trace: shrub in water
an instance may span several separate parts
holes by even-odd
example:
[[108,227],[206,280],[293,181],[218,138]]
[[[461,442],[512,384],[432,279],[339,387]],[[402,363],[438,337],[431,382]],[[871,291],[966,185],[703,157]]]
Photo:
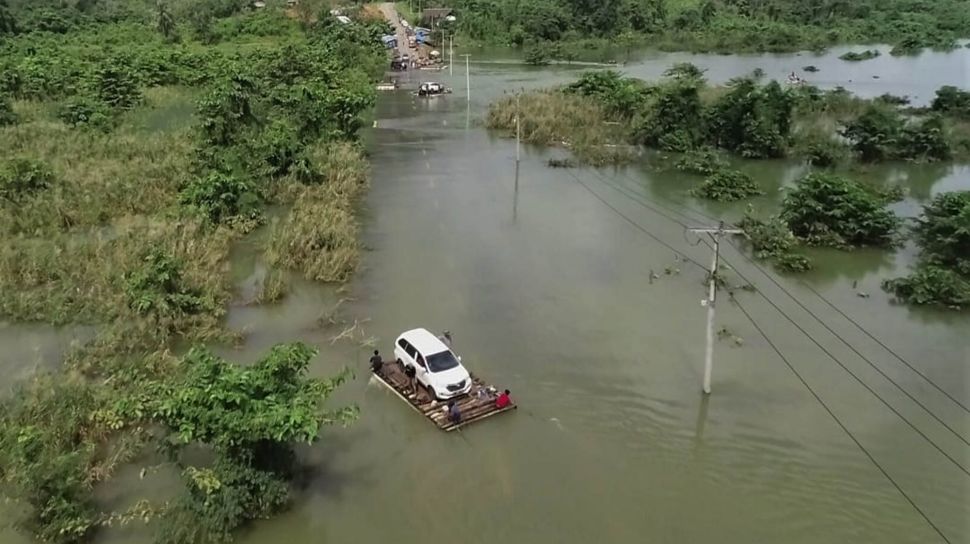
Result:
[[675,164],[676,169],[683,172],[705,175],[710,175],[727,167],[728,163],[721,153],[711,147],[703,147],[690,150],[682,155]]
[[719,201],[735,201],[762,194],[763,192],[750,176],[742,172],[734,170],[722,170],[712,174],[698,187],[689,192],[694,196]]
[[793,252],[798,244],[798,240],[791,231],[786,223],[779,216],[771,216],[766,219],[760,219],[754,216],[753,211],[750,207],[739,225],[741,227],[757,258],[769,260],[782,270],[793,272],[799,272],[811,269],[812,263],[807,257]]
[[886,202],[854,181],[827,173],[813,173],[801,179],[796,186],[783,200],[781,217],[798,238],[810,244],[838,247],[867,246],[891,246],[896,242],[901,220],[891,211],[885,208]]

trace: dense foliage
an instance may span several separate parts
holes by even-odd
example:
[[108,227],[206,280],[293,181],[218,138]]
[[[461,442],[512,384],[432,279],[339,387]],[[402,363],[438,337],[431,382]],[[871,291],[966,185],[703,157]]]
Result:
[[699,186],[690,191],[692,195],[711,200],[731,202],[744,199],[764,193],[752,178],[743,172],[725,169],[713,173]]
[[854,181],[829,173],[813,173],[802,178],[783,200],[781,217],[795,236],[807,244],[840,247],[873,246],[891,247],[896,241],[901,220],[891,211],[886,208],[887,201],[881,198]]
[[576,39],[591,36],[618,39],[631,35],[668,49],[789,51],[797,49],[816,49],[840,42],[895,44],[894,54],[912,53],[922,47],[955,48],[957,38],[970,36],[970,19],[961,0],[925,2],[918,0],[861,0],[850,2],[838,0],[698,0],[689,2],[677,0],[535,0],[527,2],[508,0],[445,0],[442,4],[455,8],[460,31],[475,40],[518,45],[532,42]]
[[771,216],[766,219],[761,219],[755,216],[753,210],[749,208],[739,225],[757,258],[768,260],[781,270],[792,272],[802,272],[811,269],[813,263],[806,257],[796,252],[799,241],[791,231],[785,221],[777,216]]
[[958,307],[970,306],[970,191],[941,193],[925,206],[922,214],[913,229],[916,241],[920,248],[920,259],[915,272],[911,276],[889,280],[883,286],[902,300],[916,304],[935,304]]
[[[558,143],[589,138],[592,132],[603,132],[604,125],[618,126],[613,135],[626,134],[628,143],[684,154],[678,168],[707,175],[715,168],[713,150],[727,151],[742,157],[759,159],[798,156],[815,166],[830,167],[854,158],[866,162],[893,160],[934,161],[970,156],[970,125],[961,116],[961,95],[943,87],[933,109],[904,109],[899,97],[857,98],[841,88],[826,91],[810,86],[783,89],[776,81],[761,83],[755,76],[737,78],[718,88],[706,85],[702,71],[692,64],[680,63],[667,70],[663,80],[652,84],[609,70],[583,73],[578,80],[561,88],[561,93],[546,91],[527,93],[529,110],[523,113],[522,124],[530,126],[530,134],[549,133],[550,138],[526,139],[543,143]],[[493,104],[489,113],[489,128],[514,129],[516,101],[506,99]],[[567,120],[561,104],[582,102],[561,96],[589,98],[591,106],[579,116],[574,112]]]
[[[359,249],[354,204],[366,184],[367,169],[356,136],[374,100],[373,82],[385,58],[378,39],[387,24],[356,17],[354,24],[338,24],[324,3],[306,2],[316,11],[296,20],[277,3],[255,11],[243,0],[84,0],[0,0],[0,145],[8,153],[0,163],[0,315],[8,320],[94,324],[97,332],[91,340],[69,350],[63,368],[29,379],[0,408],[0,491],[12,501],[18,527],[47,542],[76,543],[90,539],[103,526],[139,519],[158,519],[158,542],[223,542],[249,520],[269,516],[287,504],[297,461],[294,443],[315,441],[321,425],[350,421],[355,410],[327,411],[321,404],[347,374],[325,381],[306,376],[314,350],[297,344],[277,347],[263,361],[243,368],[197,347],[180,359],[171,354],[185,346],[240,338],[221,319],[234,295],[229,264],[230,248],[262,219],[265,206],[276,205],[283,229],[274,229],[262,249],[274,267],[257,300],[279,299],[286,268],[318,280],[343,281],[356,269]],[[127,464],[159,449],[185,485],[178,499],[163,504],[132,491],[130,509],[106,513],[94,498],[99,486]]]

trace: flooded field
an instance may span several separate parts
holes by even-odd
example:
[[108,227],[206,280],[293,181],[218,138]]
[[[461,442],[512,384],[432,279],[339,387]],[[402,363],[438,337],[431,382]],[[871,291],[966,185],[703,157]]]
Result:
[[[525,148],[516,184],[514,142],[486,132],[479,122],[488,103],[505,92],[558,84],[577,76],[580,67],[530,68],[492,61],[471,66],[472,101],[464,95],[464,66],[439,74],[414,74],[411,81],[442,80],[456,94],[426,101],[403,89],[381,95],[368,141],[373,183],[361,213],[365,245],[364,268],[344,291],[297,281],[282,303],[265,306],[233,306],[228,324],[249,334],[242,348],[222,350],[237,361],[251,361],[275,342],[302,339],[322,348],[314,372],[325,376],[349,364],[358,374],[333,400],[359,404],[362,418],[347,430],[328,429],[319,445],[304,453],[315,467],[289,513],[255,525],[238,538],[246,544],[278,542],[525,542],[543,544],[656,542],[785,543],[861,542],[970,542],[970,315],[897,306],[879,289],[880,280],[903,273],[913,261],[913,251],[813,251],[818,270],[790,278],[753,265],[731,244],[723,250],[732,286],[751,282],[758,292],[722,293],[712,396],[700,394],[704,347],[704,282],[711,251],[684,232],[684,227],[738,218],[745,206],[701,203],[686,194],[700,179],[659,169],[650,157],[620,169],[550,169],[544,162],[563,151]],[[397,333],[417,326],[452,331],[465,366],[499,386],[510,388],[521,409],[456,433],[444,434],[368,379],[366,360],[374,344],[388,357]],[[696,61],[715,82],[762,67],[773,78],[815,63],[820,85],[840,85],[866,96],[888,92],[926,99],[942,84],[970,86],[970,50],[900,59],[887,56],[857,65],[837,61],[838,50],[823,57],[650,55],[623,68],[631,75],[653,78],[673,62]],[[970,167],[899,164],[870,169],[864,177],[910,188],[896,211],[912,216],[936,192],[970,187]],[[77,332],[24,329],[11,325],[0,327],[5,372],[20,375],[26,366],[52,364]],[[768,193],[754,204],[767,213],[805,168],[793,161],[746,162],[742,166]],[[264,273],[255,238],[237,248],[235,276],[242,292]],[[160,477],[143,480],[120,476],[105,501],[121,500],[126,485],[167,487]],[[101,534],[102,542],[145,542],[149,535],[135,530]],[[356,324],[353,342],[332,340],[346,327]],[[25,541],[19,535],[0,533],[3,544]]]

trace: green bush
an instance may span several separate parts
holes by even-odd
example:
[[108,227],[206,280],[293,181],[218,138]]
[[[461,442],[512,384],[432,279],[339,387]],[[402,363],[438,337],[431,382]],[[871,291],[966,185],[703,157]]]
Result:
[[882,282],[882,287],[903,302],[919,305],[937,305],[959,309],[970,306],[970,281],[964,276],[952,270],[932,265],[918,267],[914,273],[906,277],[886,280]]
[[932,115],[917,123],[909,123],[903,130],[900,136],[896,157],[904,159],[937,160],[944,160],[949,159],[952,153],[946,134],[943,118],[939,115]]
[[182,264],[170,255],[160,250],[152,249],[145,254],[138,268],[125,275],[125,290],[129,306],[140,315],[154,315],[160,317],[174,317],[190,314],[195,314],[211,308],[212,302],[203,297],[199,291],[187,286],[182,276]]
[[739,225],[752,248],[756,257],[770,261],[781,270],[792,272],[800,272],[812,269],[812,262],[806,257],[794,251],[798,244],[798,240],[783,220],[777,216],[771,216],[766,219],[759,219],[753,214],[753,210],[749,207]]
[[736,152],[747,158],[767,158],[783,156],[788,144],[794,100],[790,93],[786,92],[774,81],[760,87],[752,78],[741,78],[730,83],[728,92],[721,96],[706,112],[707,127],[710,141],[716,146]]
[[676,169],[683,172],[705,175],[710,175],[715,173],[728,167],[728,163],[724,156],[717,149],[706,146],[695,149],[689,150],[681,156],[675,164]]
[[864,61],[879,57],[882,54],[877,50],[873,50],[871,49],[860,52],[851,51],[844,54],[839,57],[841,60],[853,62]]
[[921,249],[921,257],[926,263],[951,269],[970,278],[970,191],[940,193],[926,206],[914,229],[915,238]]
[[213,223],[222,223],[234,217],[254,217],[258,214],[260,198],[255,186],[251,182],[230,174],[218,172],[211,172],[204,176],[197,177],[180,192],[180,202],[201,215]]
[[50,169],[43,163],[35,160],[23,158],[13,158],[0,163],[0,199],[15,203],[31,197],[53,185],[55,181],[54,176]]
[[861,160],[868,162],[883,160],[894,157],[897,153],[904,122],[899,113],[890,108],[874,105],[869,105],[864,112],[855,119],[843,125],[840,135],[850,141],[853,149]]
[[0,94],[0,127],[5,126],[12,125],[18,122],[18,115],[14,112],[10,100],[6,97]]
[[638,143],[668,151],[685,152],[698,146],[703,140],[704,133],[703,118],[703,106],[699,96],[700,83],[695,80],[674,80],[653,88],[634,121],[634,139]]
[[829,135],[822,132],[810,132],[797,138],[797,143],[795,147],[795,153],[812,165],[824,168],[833,166],[847,159],[849,154],[848,150],[843,143]]
[[108,107],[116,111],[128,110],[142,102],[142,96],[138,79],[127,60],[111,60],[95,71],[91,85],[93,92],[98,99]]
[[80,127],[85,126],[106,129],[110,127],[112,123],[111,113],[104,103],[94,97],[86,95],[77,95],[63,102],[60,107],[57,116],[63,122],[74,127]]
[[931,104],[931,109],[938,112],[965,117],[970,117],[970,92],[961,90],[953,86],[944,86],[936,91],[936,96]]
[[781,216],[796,237],[811,245],[821,245],[837,247],[874,246],[889,247],[896,243],[901,221],[893,212],[885,208],[885,202],[854,181],[830,173],[813,173],[801,179],[783,200]]
[[744,199],[764,193],[751,177],[739,171],[733,170],[722,170],[712,174],[699,186],[689,192],[694,196],[719,201],[735,201]]

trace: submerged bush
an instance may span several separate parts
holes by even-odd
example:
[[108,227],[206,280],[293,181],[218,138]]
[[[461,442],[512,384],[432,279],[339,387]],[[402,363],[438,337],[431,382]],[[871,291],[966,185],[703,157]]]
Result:
[[711,142],[716,146],[736,152],[747,158],[770,158],[783,156],[787,147],[790,133],[794,99],[775,82],[760,86],[751,78],[742,78],[731,82],[728,92],[716,100],[706,112],[707,125]]
[[952,270],[936,266],[930,265],[917,267],[916,271],[907,277],[886,280],[882,282],[882,287],[903,302],[919,305],[939,305],[959,309],[970,306],[970,281],[964,276]]
[[806,257],[794,251],[798,244],[798,240],[783,220],[777,216],[771,216],[766,219],[759,219],[753,214],[753,210],[749,207],[739,225],[757,258],[771,261],[777,267],[782,270],[792,272],[800,272],[812,269],[812,262]]
[[952,269],[966,276],[970,276],[970,191],[940,193],[926,206],[914,229],[915,238],[921,249],[921,256],[927,263]]
[[901,223],[899,218],[885,207],[886,202],[852,180],[828,173],[813,173],[801,179],[783,200],[781,216],[795,236],[809,244],[839,247],[870,246],[891,247],[897,240],[897,234]]
[[970,117],[970,92],[962,90],[953,86],[944,86],[936,91],[936,96],[931,104],[931,109],[935,111],[965,117]]
[[846,61],[855,62],[869,60],[880,56],[882,54],[877,50],[870,49],[860,52],[850,51],[840,56],[839,59]]
[[795,147],[795,153],[812,165],[824,168],[833,166],[847,159],[850,152],[845,145],[834,137],[825,133],[813,131],[797,138],[797,143]]
[[734,170],[722,170],[712,174],[699,186],[689,192],[694,196],[719,201],[737,201],[764,193],[751,177],[742,172]]
[[676,169],[683,172],[705,175],[710,175],[720,170],[727,168],[728,164],[723,154],[714,148],[706,146],[699,148],[690,150],[683,154],[674,165]]
[[125,289],[129,307],[142,315],[154,315],[164,317],[176,317],[180,315],[198,313],[207,309],[211,303],[204,298],[199,290],[188,287],[183,279],[181,263],[170,255],[160,250],[154,249],[146,253],[139,267],[126,275],[126,285]]

